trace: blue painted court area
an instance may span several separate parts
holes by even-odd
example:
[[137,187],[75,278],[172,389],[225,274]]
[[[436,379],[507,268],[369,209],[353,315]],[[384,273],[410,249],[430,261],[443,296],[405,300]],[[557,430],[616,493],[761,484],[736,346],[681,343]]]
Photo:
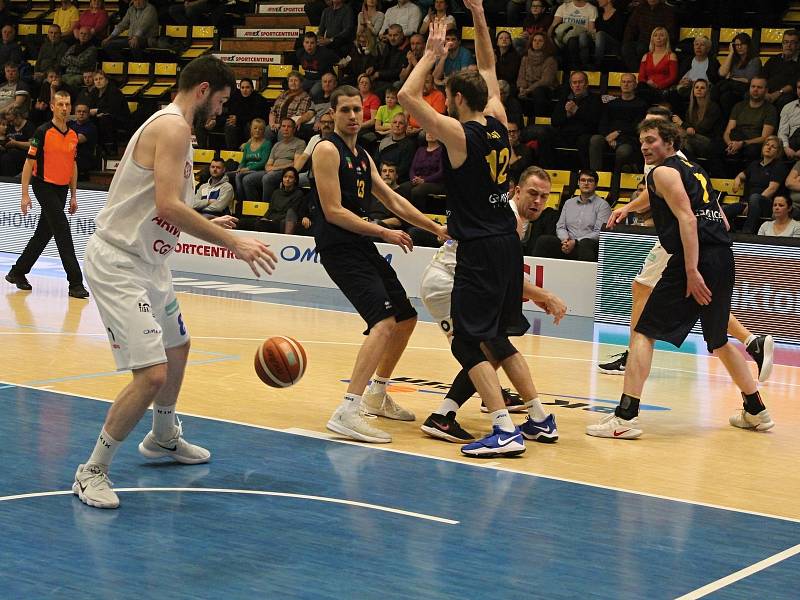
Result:
[[[38,495],[69,490],[76,465],[87,457],[109,405],[104,402],[40,390],[0,385],[0,437],[3,441],[3,468],[0,473],[0,598],[85,597],[89,588],[104,598],[405,598],[675,598],[800,543],[800,524],[786,521],[515,473],[200,418],[184,417],[186,436],[207,446],[214,452],[211,464],[195,466],[146,463],[135,450],[150,424],[146,417],[118,454],[111,474],[123,504],[118,511],[105,511],[84,506],[70,493]],[[797,556],[718,592],[716,597],[795,598],[800,579]],[[513,469],[513,459],[502,464]]]

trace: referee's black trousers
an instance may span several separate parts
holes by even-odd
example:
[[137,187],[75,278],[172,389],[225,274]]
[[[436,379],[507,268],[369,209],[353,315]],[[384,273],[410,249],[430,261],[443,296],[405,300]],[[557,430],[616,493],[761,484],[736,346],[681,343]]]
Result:
[[82,275],[78,261],[76,257],[69,223],[64,211],[69,187],[56,185],[44,181],[36,177],[31,177],[34,194],[42,209],[36,229],[21,255],[12,269],[13,274],[27,275],[50,241],[54,237],[64,269],[70,286],[82,284]]

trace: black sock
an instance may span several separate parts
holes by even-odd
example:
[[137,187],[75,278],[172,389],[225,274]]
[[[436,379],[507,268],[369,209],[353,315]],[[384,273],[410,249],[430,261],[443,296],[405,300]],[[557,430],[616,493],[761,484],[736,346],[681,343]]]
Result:
[[752,415],[756,415],[765,409],[765,407],[758,391],[750,395],[742,393],[744,410]]
[[640,399],[623,393],[620,400],[620,404],[616,408],[614,413],[616,416],[626,420],[630,420],[638,416]]
[[455,378],[447,395],[447,397],[456,402],[460,407],[475,394],[476,390],[466,370],[462,369]]

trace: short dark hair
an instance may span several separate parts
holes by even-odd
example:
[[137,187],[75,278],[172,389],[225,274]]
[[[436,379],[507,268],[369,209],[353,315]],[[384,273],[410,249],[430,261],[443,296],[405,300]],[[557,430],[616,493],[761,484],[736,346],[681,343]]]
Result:
[[288,172],[292,172],[294,174],[296,182],[298,179],[299,181],[299,174],[296,168],[292,166],[289,166],[282,170],[282,177],[286,175]]
[[295,127],[296,129],[297,124],[293,118],[287,116],[287,117],[282,118],[280,122],[281,126],[284,122],[289,121],[294,129]]
[[660,105],[653,105],[647,109],[646,114],[645,120],[647,120],[647,115],[661,117],[667,120],[667,121],[671,121],[673,115],[672,111],[665,107]]
[[331,94],[330,101],[331,108],[335,111],[337,107],[339,98],[344,97],[360,97],[360,93],[359,90],[352,86],[348,85],[344,85],[336,88]]
[[304,35],[304,39],[313,39],[316,41],[318,36],[317,35],[314,31],[306,31]]
[[392,93],[395,96],[397,96],[399,92],[399,88],[395,86],[391,86],[385,90],[384,95]]
[[222,90],[227,87],[232,90],[236,87],[236,80],[232,69],[221,60],[211,55],[207,55],[196,58],[187,64],[182,70],[179,77],[178,88],[179,92],[189,91],[202,83],[207,82],[212,93]]
[[387,160],[385,160],[381,162],[380,166],[381,170],[384,166],[397,169],[397,164],[394,162]]
[[581,169],[578,173],[579,180],[581,176],[588,176],[592,178],[596,185],[599,181],[599,176],[597,172],[593,170],[589,169]]
[[212,159],[209,164],[218,163],[222,163],[224,167],[225,163],[225,159],[224,161],[221,157],[216,157]]
[[485,81],[480,73],[475,71],[465,69],[452,74],[447,80],[446,85],[453,96],[457,93],[461,93],[466,103],[472,111],[483,111],[488,101],[488,89]]
[[681,132],[677,125],[669,121],[662,119],[646,119],[639,125],[638,130],[639,134],[645,131],[656,129],[660,138],[666,143],[672,142],[673,147],[676,152],[681,149],[682,139]]
[[773,204],[776,199],[781,198],[787,203],[787,207],[791,209],[793,206],[793,201],[790,194],[785,192],[780,192],[776,194],[773,198]]
[[255,87],[252,79],[248,77],[244,77],[239,79],[239,87],[241,87],[241,84],[245,82],[250,83],[251,87]]
[[66,97],[71,99],[71,95],[68,91],[63,89],[60,89],[55,92],[54,92],[53,96],[52,101],[55,101],[55,97]]

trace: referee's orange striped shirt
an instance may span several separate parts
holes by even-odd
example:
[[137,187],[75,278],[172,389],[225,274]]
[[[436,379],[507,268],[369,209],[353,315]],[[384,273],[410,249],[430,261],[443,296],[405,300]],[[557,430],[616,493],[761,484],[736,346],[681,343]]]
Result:
[[56,185],[69,185],[73,174],[78,144],[78,137],[75,131],[68,127],[66,131],[59,130],[51,120],[38,128],[32,138],[27,158],[35,161],[33,168],[33,175],[46,182]]

